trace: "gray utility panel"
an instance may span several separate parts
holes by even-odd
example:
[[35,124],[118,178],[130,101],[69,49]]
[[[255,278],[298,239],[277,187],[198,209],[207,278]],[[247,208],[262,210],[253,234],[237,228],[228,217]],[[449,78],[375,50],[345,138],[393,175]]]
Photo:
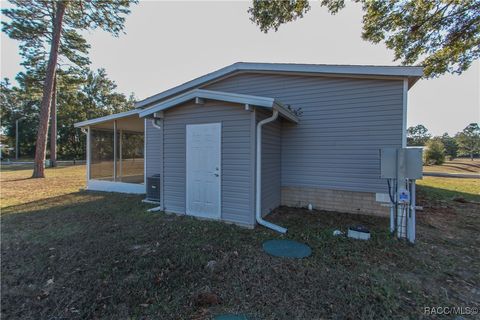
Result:
[[410,179],[422,179],[423,173],[422,148],[383,148],[380,150],[381,170],[381,178],[396,179],[400,177]]

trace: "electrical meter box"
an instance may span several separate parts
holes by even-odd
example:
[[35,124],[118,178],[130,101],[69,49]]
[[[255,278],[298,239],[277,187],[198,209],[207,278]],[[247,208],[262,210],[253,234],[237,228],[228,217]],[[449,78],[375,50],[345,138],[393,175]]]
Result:
[[381,178],[392,179],[400,179],[404,178],[409,179],[422,179],[423,173],[422,148],[382,148],[380,151],[380,164]]
[[397,149],[395,148],[384,148],[380,149],[380,155],[381,178],[388,179],[395,179],[396,177],[397,169],[396,171],[397,161]]
[[409,179],[423,179],[423,156],[422,152],[423,152],[422,148],[404,148],[406,151],[406,172],[405,177]]

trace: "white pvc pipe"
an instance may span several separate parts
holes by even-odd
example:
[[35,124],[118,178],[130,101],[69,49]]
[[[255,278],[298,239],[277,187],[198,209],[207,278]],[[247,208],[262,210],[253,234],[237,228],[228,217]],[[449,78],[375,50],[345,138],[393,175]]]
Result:
[[416,234],[416,193],[416,182],[415,180],[411,180],[410,193],[410,197],[411,201],[410,206],[410,214],[407,233],[408,239],[411,244],[415,243]]
[[162,206],[156,206],[158,207],[151,208],[146,211],[148,212],[154,212],[161,211],[163,210]]
[[394,219],[395,213],[395,204],[391,203],[390,206],[390,232],[392,235],[395,231],[395,217]]
[[262,158],[262,127],[263,125],[276,120],[278,116],[278,110],[274,109],[272,116],[261,121],[257,124],[256,137],[256,191],[255,204],[256,220],[259,224],[276,231],[280,233],[286,233],[287,229],[267,221],[262,218],[261,209],[261,188],[262,164],[261,166]]
[[[390,234],[391,232],[393,234],[395,230],[395,213],[394,215],[395,209],[395,204],[393,201],[392,203],[390,198]],[[389,185],[389,191],[388,189],[389,195],[389,199],[390,197],[390,196],[393,192],[393,197],[395,200],[396,195],[393,190],[394,188],[394,183],[395,183],[392,178],[392,182]]]
[[156,123],[156,120],[158,119],[152,119],[152,126],[158,129],[162,129],[162,127]]

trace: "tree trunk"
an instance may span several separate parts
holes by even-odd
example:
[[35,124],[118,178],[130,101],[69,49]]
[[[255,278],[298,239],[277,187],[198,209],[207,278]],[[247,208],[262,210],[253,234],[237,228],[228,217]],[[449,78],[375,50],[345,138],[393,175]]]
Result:
[[46,153],[48,129],[52,96],[56,71],[62,26],[66,3],[63,1],[58,1],[54,22],[53,35],[47,67],[46,78],[44,84],[39,120],[39,127],[37,133],[34,168],[32,178],[44,178],[45,165],[44,165]]
[[51,105],[51,120],[50,118],[51,123],[50,128],[50,167],[56,167],[57,165],[56,160],[57,162],[57,93],[56,95],[57,82],[56,77],[54,78],[53,91]]

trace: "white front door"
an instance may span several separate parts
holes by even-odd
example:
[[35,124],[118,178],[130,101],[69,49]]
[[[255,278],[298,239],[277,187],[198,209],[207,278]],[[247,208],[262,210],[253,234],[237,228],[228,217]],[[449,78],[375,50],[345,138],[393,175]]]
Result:
[[221,123],[212,123],[210,124],[187,125],[186,130],[186,214],[202,217],[219,219],[221,214]]

